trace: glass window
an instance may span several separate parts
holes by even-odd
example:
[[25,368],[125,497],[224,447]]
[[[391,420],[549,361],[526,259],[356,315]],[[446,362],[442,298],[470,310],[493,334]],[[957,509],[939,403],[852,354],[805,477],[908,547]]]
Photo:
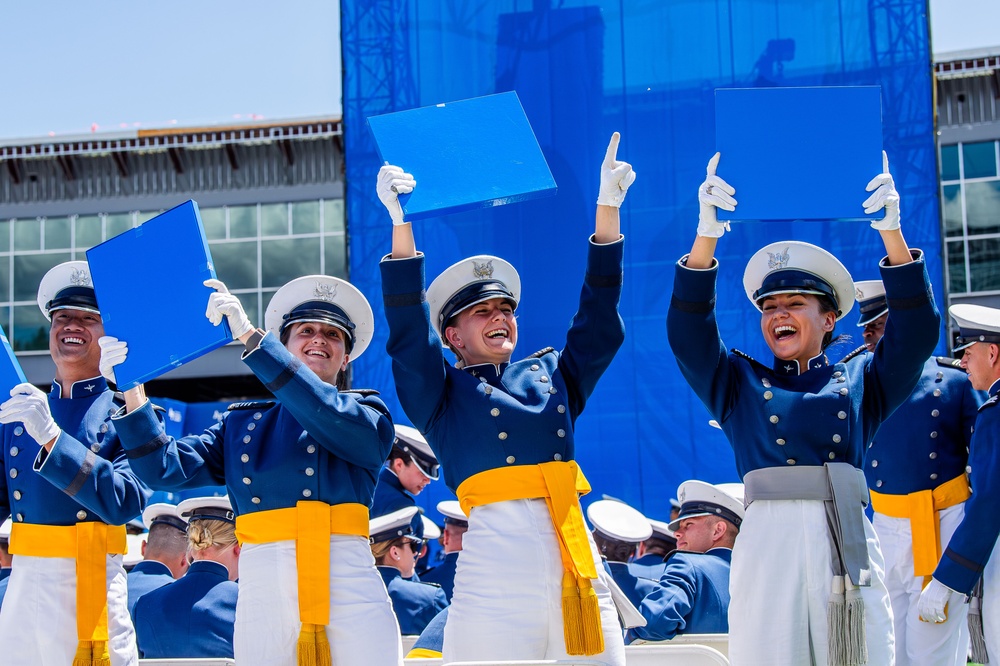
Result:
[[165,211],[142,211],[137,213],[137,224],[141,224],[159,215]]
[[949,293],[967,293],[965,261],[964,241],[947,242],[947,257],[949,280]]
[[265,326],[265,314],[272,298],[277,290],[272,290],[262,290],[261,295],[261,303],[262,313],[258,324],[261,328]]
[[210,243],[210,249],[217,276],[231,289],[257,289],[257,257],[256,240],[243,242]]
[[70,253],[48,253],[36,255],[15,255],[13,277],[14,287],[13,296],[15,301],[36,301],[38,288],[41,279],[48,270],[58,264],[70,260]]
[[11,220],[0,221],[0,252],[6,252],[10,251],[10,230]]
[[320,273],[320,248],[316,238],[306,238],[300,239],[288,238],[262,241],[261,246],[262,287],[280,287],[292,279],[305,275]]
[[332,199],[324,201],[324,232],[340,231],[341,232],[345,230],[345,224],[344,199]]
[[36,305],[14,306],[13,311],[13,322],[10,340],[15,351],[25,351],[44,350],[48,349],[48,341],[49,323]]
[[941,146],[941,181],[959,180],[960,176],[958,153],[958,145]]
[[239,299],[250,322],[251,322],[259,326],[262,324],[257,323],[259,320],[259,308],[257,291],[242,293],[238,294]]
[[318,233],[320,230],[320,209],[318,200],[317,201],[301,202],[291,204],[292,216],[292,234],[303,234]]
[[993,141],[980,143],[967,143],[962,145],[964,172],[963,176],[965,179],[997,176],[995,144]]
[[987,181],[985,182],[964,182],[966,207],[966,221],[969,235],[1000,232],[1000,181]]
[[336,235],[327,235],[323,237],[325,266],[324,268],[325,274],[346,279],[348,275],[346,244],[346,236],[338,234]]
[[102,225],[100,216],[80,216],[76,218],[75,241],[76,248],[85,250],[102,243]]
[[[10,292],[9,293],[10,283],[9,275],[10,271],[10,256],[0,256],[0,301],[8,301]],[[6,328],[7,324],[7,320],[3,318],[2,323]]]
[[208,240],[218,240],[226,238],[225,212],[225,208],[200,208],[199,211],[204,229]]
[[257,237],[257,208],[255,204],[250,206],[239,206],[229,207],[229,220],[230,238],[244,238]]
[[71,241],[70,220],[64,217],[59,217],[55,218],[47,218],[44,223],[45,249],[66,249],[72,247]]
[[288,207],[287,203],[279,204],[264,204],[260,206],[261,218],[261,236],[287,236],[289,232]]
[[110,239],[132,228],[132,217],[131,213],[121,213],[123,214],[106,215],[106,224],[107,238]]
[[947,237],[960,236],[963,234],[961,199],[961,186],[957,184],[942,186],[942,203],[945,233]]
[[37,219],[16,219],[14,222],[14,251],[20,251],[41,250],[41,222]]
[[979,240],[970,240],[968,244],[969,252],[969,266],[971,279],[970,290],[974,292],[979,291],[1000,290],[1000,239],[992,238]]

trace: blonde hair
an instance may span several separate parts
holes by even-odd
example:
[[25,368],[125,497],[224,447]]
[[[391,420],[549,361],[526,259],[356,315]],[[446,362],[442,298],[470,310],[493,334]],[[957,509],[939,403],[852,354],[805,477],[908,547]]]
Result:
[[400,537],[386,541],[383,541],[371,544],[371,550],[376,563],[382,563],[382,560],[389,554],[391,547],[395,546],[401,548],[407,539]]
[[235,526],[231,523],[221,520],[199,519],[189,523],[187,530],[188,542],[190,548],[195,551],[201,551],[213,546],[228,547],[238,542],[235,534]]

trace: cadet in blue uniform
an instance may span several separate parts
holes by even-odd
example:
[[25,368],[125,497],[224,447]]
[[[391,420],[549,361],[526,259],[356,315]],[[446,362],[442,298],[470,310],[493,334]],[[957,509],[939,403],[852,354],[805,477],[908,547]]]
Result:
[[453,597],[458,558],[463,546],[463,538],[469,527],[467,516],[463,513],[459,501],[447,500],[438,503],[436,508],[444,517],[443,543],[444,559],[439,565],[425,572],[421,580],[439,585],[445,593],[449,603]]
[[[393,441],[393,427],[383,402],[370,391],[350,392],[336,388],[349,361],[358,359],[371,339],[373,316],[364,295],[346,281],[326,276],[306,276],[286,284],[272,297],[265,314],[266,333],[251,326],[238,300],[217,280],[205,284],[218,290],[210,295],[206,316],[217,325],[226,317],[233,335],[246,345],[243,360],[278,400],[233,404],[222,420],[201,435],[174,439],[165,434],[162,416],[146,400],[141,386],[126,393],[127,413],[114,418],[136,469],[159,490],[226,484],[236,517],[236,534],[242,544],[239,605],[233,642],[237,663],[296,664],[297,650],[309,664],[319,652],[331,650],[333,663],[399,663],[403,657],[398,628],[367,543],[368,515],[376,479]],[[104,340],[102,364],[112,368],[128,354],[123,341]]]
[[[1000,657],[1000,557],[996,557],[996,543],[1000,534],[1000,484],[996,483],[1000,475],[1000,385],[1000,310],[968,304],[950,306],[949,312],[959,327],[957,351],[962,350],[961,367],[966,370],[973,389],[988,392],[989,397],[980,408],[973,434],[967,467],[971,496],[965,503],[964,517],[952,536],[930,583],[924,589],[918,602],[920,618],[937,623],[949,621],[955,607],[965,605],[963,596],[971,595],[982,577],[982,618],[986,647],[992,664]],[[973,659],[986,661],[974,634]]]
[[434,617],[421,633],[411,649],[406,655],[407,659],[441,659],[443,654],[444,632],[447,621],[450,607],[446,607]]
[[239,559],[241,547],[235,536],[235,517],[228,497],[203,497],[184,500],[176,509],[189,521],[187,530],[192,562],[186,574],[174,583],[143,595],[136,604],[134,615],[140,657],[148,659],[234,658],[233,637],[238,595]]
[[[868,213],[885,208],[885,219],[874,221],[889,254],[879,265],[888,296],[889,312],[884,343],[872,354],[852,354],[832,364],[823,351],[833,337],[835,323],[853,307],[854,289],[849,273],[837,259],[818,247],[794,241],[770,244],[751,257],[743,278],[748,299],[761,311],[761,332],[774,357],[773,364],[760,363],[723,345],[715,317],[716,243],[727,227],[717,219],[716,206],[734,210],[733,188],[715,174],[719,154],[709,162],[707,178],[698,191],[701,207],[697,237],[690,254],[678,261],[667,325],[669,341],[683,375],[725,433],[734,449],[737,469],[746,484],[748,509],[731,565],[730,660],[743,664],[821,664],[868,660],[873,664],[890,664],[893,658],[891,612],[882,574],[884,567],[876,536],[863,512],[867,491],[862,470],[864,452],[882,422],[908,397],[937,341],[938,314],[933,303],[921,252],[911,253],[899,229],[899,202],[884,155],[884,172],[868,183],[873,195],[862,204]],[[833,627],[845,627],[845,635],[828,635],[828,618]],[[828,525],[827,505],[838,521]]]
[[415,564],[423,541],[413,534],[412,518],[419,513],[415,506],[371,519],[370,536],[372,553],[391,600],[402,635],[419,635],[433,618],[449,604],[443,590],[438,585],[413,579]]
[[142,554],[143,560],[136,563],[127,576],[128,590],[128,609],[134,620],[134,612],[135,604],[141,596],[170,583],[184,575],[188,567],[187,550],[188,546],[187,523],[180,515],[175,505],[160,503],[148,505],[142,515],[142,521],[148,531],[147,537],[142,546]]
[[[410,506],[415,506],[415,498],[432,481],[439,480],[439,466],[436,458],[423,436],[414,428],[400,424],[395,424],[395,440],[386,464],[380,471],[371,509],[371,516],[376,517],[388,514]],[[424,539],[423,524],[420,514],[416,514],[413,523],[414,534],[419,538]]]
[[[57,265],[41,279],[37,304],[50,323],[49,348],[57,372],[48,397],[29,383],[16,386],[0,411],[3,468],[0,472],[0,516],[13,515],[11,551],[17,558],[17,570],[11,577],[0,622],[0,643],[6,664],[59,664],[99,662],[110,657],[112,666],[137,662],[133,628],[127,609],[126,575],[121,561],[126,545],[125,523],[140,515],[150,494],[132,470],[110,417],[118,405],[100,372],[98,339],[104,331],[86,261],[75,261]],[[28,618],[44,618],[44,622],[24,621]]]
[[668,640],[679,634],[728,633],[729,588],[732,551],[744,514],[742,499],[727,492],[727,487],[737,484],[726,484],[717,486],[693,480],[683,483],[678,490],[680,506],[677,519],[669,524],[676,534],[678,549],[669,556],[665,570],[655,587],[641,602],[640,611],[646,620],[646,626],[631,629],[628,638],[656,641]]
[[647,517],[652,529],[651,536],[638,546],[636,558],[629,563],[629,568],[634,576],[658,581],[666,566],[666,559],[676,548],[676,541],[674,533],[669,528],[668,524],[661,521],[654,520]]
[[[393,219],[392,253],[381,262],[383,294],[390,331],[387,349],[393,360],[393,373],[399,399],[410,420],[425,436],[441,462],[447,486],[456,493],[471,518],[456,576],[456,589],[447,629],[445,661],[552,659],[585,654],[602,663],[624,665],[624,648],[615,609],[579,506],[577,492],[590,490],[574,459],[573,427],[597,382],[625,338],[617,308],[622,282],[622,246],[618,209],[634,176],[630,166],[616,159],[619,134],[614,134],[602,165],[600,195],[580,305],[561,353],[549,348],[521,361],[510,362],[518,339],[515,315],[521,285],[514,267],[496,256],[477,256],[459,262],[442,273],[424,293],[424,258],[416,252],[411,226],[405,222],[396,194],[410,192],[417,182],[395,165],[381,168],[376,191]],[[459,368],[443,357],[442,341],[459,357]],[[557,533],[547,501],[557,515],[571,518]]]
[[636,576],[629,567],[629,561],[634,557],[638,545],[652,535],[652,527],[643,515],[632,507],[622,502],[611,500],[597,500],[587,507],[587,517],[593,528],[593,539],[604,561],[605,568],[632,605],[638,608],[646,594],[652,592],[658,579],[654,579]]
[[[921,591],[941,559],[941,553],[964,514],[964,502],[970,494],[965,471],[973,427],[982,398],[952,358],[931,358],[924,365],[919,382],[907,400],[881,425],[866,454],[865,471],[874,512],[873,524],[886,562],[885,580],[892,604],[895,632],[897,665],[965,665],[968,653],[967,604],[952,604],[947,623],[935,624],[919,621],[917,604]],[[858,326],[863,326],[866,349],[873,353],[884,332],[888,308],[881,280],[862,281],[855,284],[860,313]]]

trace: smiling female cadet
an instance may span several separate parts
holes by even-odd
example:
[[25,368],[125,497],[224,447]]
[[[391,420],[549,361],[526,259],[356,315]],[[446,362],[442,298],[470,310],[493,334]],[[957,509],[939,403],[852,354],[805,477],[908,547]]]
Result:
[[[274,294],[265,315],[266,332],[253,328],[237,299],[216,279],[205,284],[218,290],[210,296],[206,316],[217,325],[226,317],[234,336],[246,345],[242,359],[278,400],[232,404],[221,422],[199,435],[175,439],[165,435],[163,420],[146,399],[141,386],[126,393],[126,413],[113,419],[140,475],[157,490],[226,484],[236,515],[236,533],[243,545],[234,644],[236,663],[282,665],[301,664],[313,664],[321,652],[332,652],[333,663],[400,664],[402,659],[398,626],[368,546],[368,515],[377,476],[393,442],[393,427],[383,402],[369,392],[342,392],[336,386],[349,361],[361,356],[371,338],[374,317],[365,296],[346,281],[326,276],[308,276],[291,281]],[[103,339],[102,368],[110,368],[125,360],[124,342]]]
[[683,375],[730,440],[746,489],[747,513],[732,558],[730,621],[730,660],[742,664],[824,664],[839,663],[893,663],[893,636],[890,603],[883,579],[884,565],[876,536],[862,510],[868,498],[862,468],[864,452],[881,422],[908,397],[937,341],[939,321],[920,250],[911,253],[899,229],[899,200],[883,154],[884,172],[867,184],[874,192],[863,204],[867,214],[885,208],[885,218],[871,223],[880,233],[888,255],[879,265],[888,297],[887,341],[870,354],[852,354],[833,364],[824,356],[837,320],[849,313],[855,297],[851,276],[838,260],[821,248],[794,241],[770,244],[752,256],[743,278],[747,295],[761,312],[761,332],[775,359],[769,366],[723,345],[715,318],[716,243],[727,227],[717,219],[716,207],[735,210],[734,189],[715,174],[719,154],[710,159],[707,178],[699,190],[700,220],[692,252],[678,260],[667,326],[669,341]]
[[[620,135],[614,134],[602,164],[600,194],[580,305],[561,353],[549,348],[521,361],[511,363],[518,332],[513,312],[520,296],[520,280],[512,266],[498,257],[477,256],[455,264],[433,281],[424,299],[424,258],[416,252],[411,225],[405,222],[396,194],[409,192],[417,183],[399,168],[387,165],[380,170],[377,190],[393,221],[392,253],[381,262],[385,307],[390,333],[387,345],[399,399],[411,421],[425,436],[441,462],[447,486],[456,492],[470,518],[455,581],[455,591],[445,635],[445,661],[555,659],[584,654],[608,664],[624,665],[623,639],[596,548],[586,529],[577,495],[589,489],[574,459],[573,424],[625,337],[617,306],[621,291],[623,246],[618,209],[634,176],[629,164],[615,160]],[[455,367],[443,357],[442,340],[456,353],[463,368]]]

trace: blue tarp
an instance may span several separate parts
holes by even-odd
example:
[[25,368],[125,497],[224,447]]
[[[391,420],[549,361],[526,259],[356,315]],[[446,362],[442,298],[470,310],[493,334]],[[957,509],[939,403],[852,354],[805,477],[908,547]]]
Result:
[[[884,143],[901,198],[903,231],[912,246],[924,249],[939,304],[943,285],[933,125],[931,63],[925,1],[794,3],[776,1],[656,2],[525,2],[503,1],[479,3],[342,0],[347,207],[351,281],[369,297],[376,314],[376,339],[354,368],[354,385],[379,389],[398,422],[409,422],[396,400],[385,342],[387,331],[381,303],[378,262],[390,249],[391,221],[375,195],[376,154],[365,123],[366,116],[516,89],[560,188],[557,197],[421,221],[415,225],[418,248],[426,253],[428,278],[462,257],[482,253],[499,254],[518,267],[524,287],[519,313],[519,358],[546,346],[561,346],[579,295],[588,234],[592,232],[600,163],[612,131],[623,133],[619,156],[633,164],[638,176],[621,211],[626,242],[625,284],[621,307],[628,338],[576,426],[577,457],[595,489],[589,500],[605,494],[627,501],[655,518],[665,518],[679,482],[693,477],[713,482],[737,480],[731,449],[681,377],[666,341],[665,321],[675,261],[690,249],[698,217],[697,190],[714,147],[714,89],[723,87],[843,85],[881,85]],[[884,253],[878,234],[862,222],[737,224],[720,242],[719,320],[727,344],[769,361],[759,330],[759,317],[741,289],[742,272],[751,253],[768,242],[793,238],[818,244],[840,256],[857,280],[877,278],[877,263]],[[830,352],[834,360],[862,342],[854,312],[837,327],[855,341]],[[450,493],[436,482],[417,501],[428,508]],[[788,188],[809,188],[809,175],[787,164]]]

